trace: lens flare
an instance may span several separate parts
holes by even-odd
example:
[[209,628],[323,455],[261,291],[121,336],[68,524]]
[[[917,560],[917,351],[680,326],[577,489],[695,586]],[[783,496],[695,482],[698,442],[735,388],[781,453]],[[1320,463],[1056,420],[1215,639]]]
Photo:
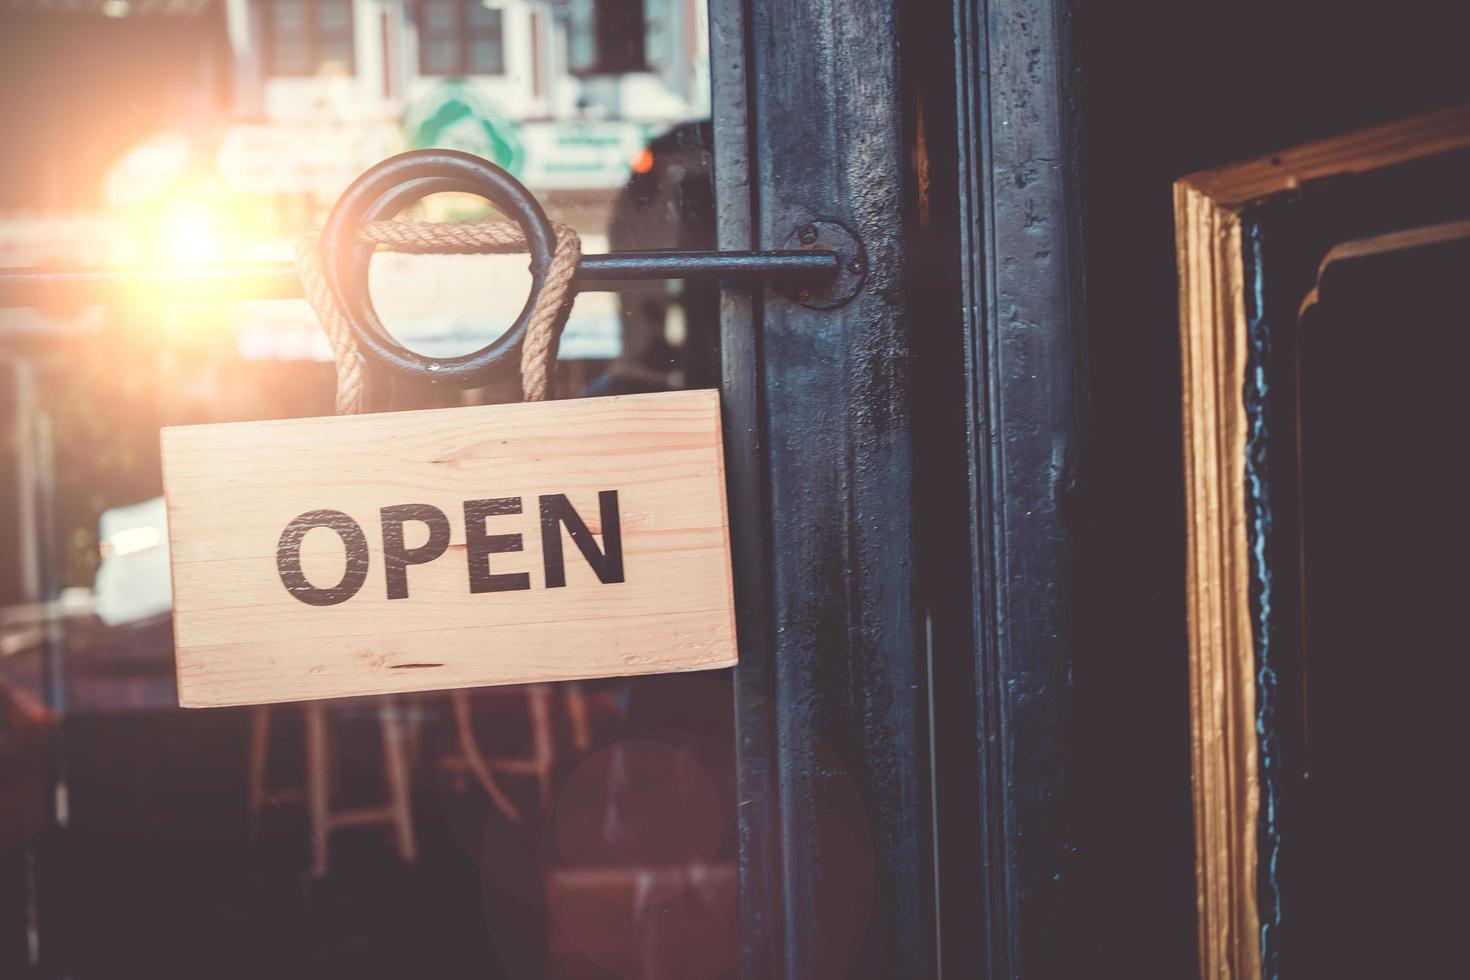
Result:
[[219,262],[221,251],[220,242],[211,210],[202,202],[187,200],[172,201],[163,208],[159,242],[159,257],[166,265],[189,268],[199,268]]

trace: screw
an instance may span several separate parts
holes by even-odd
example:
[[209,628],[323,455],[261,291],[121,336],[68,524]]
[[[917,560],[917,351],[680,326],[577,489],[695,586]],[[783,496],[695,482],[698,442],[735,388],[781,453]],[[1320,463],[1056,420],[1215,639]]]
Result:
[[811,224],[805,224],[798,231],[799,241],[804,245],[812,245],[818,240],[819,234],[815,226]]
[[853,257],[847,264],[847,271],[853,275],[860,275],[864,272],[865,266],[863,260],[858,257]]
[[806,287],[802,287],[797,292],[796,297],[799,301],[804,303],[810,300],[812,295],[811,290]]

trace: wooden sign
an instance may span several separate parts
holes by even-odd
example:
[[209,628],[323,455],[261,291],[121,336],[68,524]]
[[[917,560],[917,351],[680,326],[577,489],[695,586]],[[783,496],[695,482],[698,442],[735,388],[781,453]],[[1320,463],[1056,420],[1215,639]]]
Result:
[[726,667],[737,662],[718,396],[713,390],[382,414],[166,428],[161,437],[171,552],[179,697],[183,706],[215,706]]

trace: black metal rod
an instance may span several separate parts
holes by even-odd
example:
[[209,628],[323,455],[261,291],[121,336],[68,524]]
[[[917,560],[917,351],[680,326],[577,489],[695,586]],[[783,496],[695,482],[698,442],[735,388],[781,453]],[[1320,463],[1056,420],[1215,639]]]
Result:
[[577,284],[627,280],[687,278],[709,276],[748,278],[818,279],[836,274],[839,269],[839,257],[835,252],[823,250],[795,250],[791,251],[736,251],[624,252],[583,256],[574,277]]
[[[16,268],[0,270],[0,307],[128,301],[130,297],[177,302],[288,298],[301,297],[302,289],[292,264],[278,263],[187,269],[150,269],[107,267],[40,269]],[[829,250],[755,252],[757,251],[625,252],[582,256],[574,280],[581,290],[613,290],[620,281],[708,277],[740,279],[818,280],[838,273],[839,257]]]

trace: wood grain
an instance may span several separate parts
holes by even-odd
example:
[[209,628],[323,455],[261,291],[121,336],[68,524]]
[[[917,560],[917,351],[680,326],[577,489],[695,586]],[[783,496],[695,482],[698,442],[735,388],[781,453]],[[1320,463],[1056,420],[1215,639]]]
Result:
[[1258,750],[1254,735],[1256,697],[1250,615],[1245,486],[1246,417],[1242,397],[1246,359],[1243,252],[1239,216],[1181,180],[1174,189],[1180,272],[1184,427],[1188,517],[1187,580],[1192,752],[1199,946],[1202,977],[1247,979],[1260,977],[1259,916],[1255,881],[1259,803]]
[[[736,659],[718,392],[695,391],[401,413],[168,428],[162,436],[172,567],[180,703],[185,706],[228,705],[726,667]],[[360,526],[367,544],[367,574],[356,594],[332,605],[310,605],[287,590],[276,557],[283,529],[300,514],[323,509],[343,512]],[[602,582],[564,525],[558,525],[566,585],[546,588],[540,498],[564,494],[603,553],[609,552],[598,495],[616,490],[623,565],[621,581]],[[407,597],[388,599],[382,508],[405,504],[428,504],[446,516],[450,542],[437,559],[406,566]],[[526,574],[526,589],[471,593],[464,502],[520,497],[521,513],[484,517],[486,534],[521,534],[521,550],[487,555],[493,575]],[[336,532],[319,527],[301,537],[300,567],[312,587],[327,589],[343,578],[345,546]],[[430,539],[426,523],[404,522],[402,546],[412,551]]]
[[1375,170],[1470,146],[1470,106],[1456,106],[1297,146],[1249,160],[1197,172],[1182,178],[1181,182],[1210,199],[1216,206],[1237,209],[1249,203],[1300,188],[1311,181]]

